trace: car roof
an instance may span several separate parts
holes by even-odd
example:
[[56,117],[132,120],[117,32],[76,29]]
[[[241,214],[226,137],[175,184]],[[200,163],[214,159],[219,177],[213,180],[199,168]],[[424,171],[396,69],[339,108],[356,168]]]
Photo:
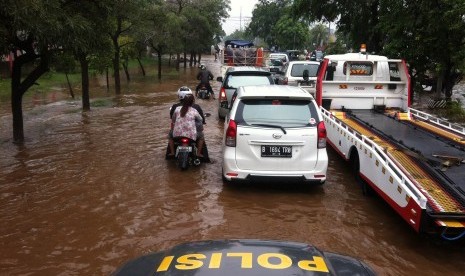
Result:
[[271,57],[288,57],[290,56],[286,53],[272,53],[268,55]]
[[360,53],[347,53],[345,54],[333,55],[329,55],[325,56],[325,59],[333,60],[338,61],[386,61],[389,59],[385,56],[375,55],[367,55]]
[[255,86],[243,86],[238,88],[237,93],[237,99],[252,98],[268,98],[283,97],[287,97],[295,99],[313,99],[312,95],[300,87],[296,86],[280,85],[257,85]]
[[311,64],[320,65],[320,62],[316,61],[302,60],[297,60],[295,61],[291,61],[289,62],[289,66],[293,65],[294,64]]
[[267,70],[263,68],[259,67],[249,66],[236,66],[232,67],[229,67],[226,72],[226,74],[233,74],[237,73],[239,74],[244,73],[248,73],[249,72],[254,74],[267,75],[271,75],[271,73]]

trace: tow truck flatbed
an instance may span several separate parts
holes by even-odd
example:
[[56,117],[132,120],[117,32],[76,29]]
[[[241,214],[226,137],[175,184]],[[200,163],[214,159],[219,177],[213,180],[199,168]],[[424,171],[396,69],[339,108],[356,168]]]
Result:
[[389,59],[383,56],[369,55],[362,51],[358,53],[326,56],[321,65],[317,78],[315,98],[321,109],[326,126],[328,142],[348,163],[362,186],[364,192],[374,191],[384,200],[417,232],[440,234],[443,239],[456,240],[465,236],[465,127],[455,125],[426,113],[411,108],[412,91],[407,64],[404,60]]
[[392,117],[382,113],[366,110],[352,110],[352,116],[365,125],[371,127],[377,132],[406,150],[416,161],[424,166],[432,174],[442,178],[440,182],[444,189],[455,192],[455,196],[465,205],[465,165],[463,162],[465,159],[465,147],[446,138],[446,133],[453,134],[443,129],[444,135],[440,136],[435,133],[430,132],[422,128],[418,128],[416,124],[409,123],[409,120],[397,120],[397,117]]

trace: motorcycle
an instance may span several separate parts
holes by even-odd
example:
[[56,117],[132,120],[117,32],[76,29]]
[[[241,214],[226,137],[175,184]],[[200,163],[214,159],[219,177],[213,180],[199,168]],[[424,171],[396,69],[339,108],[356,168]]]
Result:
[[[167,147],[165,156],[165,160],[174,159],[178,167],[182,170],[187,170],[191,166],[198,166],[202,163],[210,163],[209,155],[207,146],[205,140],[202,149],[202,153],[203,157],[197,156],[197,142],[193,140],[186,137],[174,137],[174,146],[175,152],[174,157],[169,155],[170,151],[168,144]],[[210,116],[210,113],[205,113],[206,118]]]
[[205,85],[201,85],[197,93],[197,97],[201,99],[210,99],[211,95],[210,91],[208,91],[207,87]]
[[197,152],[196,142],[194,140],[184,137],[174,137],[175,147],[175,157],[174,157],[178,167],[182,170],[186,170],[190,166],[194,165],[197,166],[201,164],[200,158],[198,158],[196,154]]

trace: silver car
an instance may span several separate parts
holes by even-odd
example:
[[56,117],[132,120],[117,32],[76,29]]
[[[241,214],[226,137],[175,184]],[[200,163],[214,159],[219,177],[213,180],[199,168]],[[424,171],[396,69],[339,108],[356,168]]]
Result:
[[320,110],[312,96],[301,87],[270,85],[266,86],[254,86],[240,87],[230,113],[225,120],[223,154],[222,173],[224,181],[247,180],[266,180],[302,181],[320,184],[325,183],[328,164],[328,158],[326,150],[326,129]]
[[[317,77],[318,70],[321,62],[311,61],[291,61],[284,66],[282,71],[277,75],[277,79],[276,83],[281,85],[304,86],[307,91],[314,95],[315,95],[315,85]],[[308,78],[304,79],[305,74]]]
[[218,114],[219,118],[223,119],[229,113],[229,109],[234,95],[238,87],[242,86],[257,85],[270,85],[274,84],[274,80],[270,71],[263,68],[258,67],[246,66],[236,66],[230,67],[226,70],[224,77],[218,77],[217,81],[223,82],[222,83],[218,96],[218,100],[219,104],[218,109]]

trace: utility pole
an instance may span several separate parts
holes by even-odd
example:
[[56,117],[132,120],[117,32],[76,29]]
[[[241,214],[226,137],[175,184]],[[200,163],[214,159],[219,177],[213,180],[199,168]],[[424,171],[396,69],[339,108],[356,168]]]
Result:
[[240,8],[240,30],[242,33],[242,5]]

